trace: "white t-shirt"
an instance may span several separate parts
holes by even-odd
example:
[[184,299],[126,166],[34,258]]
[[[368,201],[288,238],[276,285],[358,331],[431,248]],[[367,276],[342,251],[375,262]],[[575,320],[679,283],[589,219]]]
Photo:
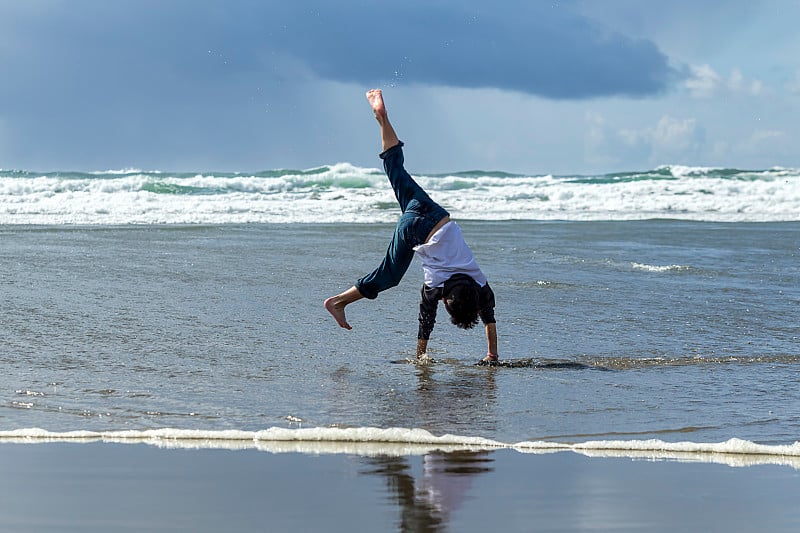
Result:
[[415,251],[421,259],[424,276],[424,284],[431,288],[443,287],[445,282],[455,274],[465,274],[470,276],[482,287],[487,284],[487,279],[480,269],[470,249],[464,239],[460,227],[453,221],[449,221],[434,233],[427,243],[413,247]]

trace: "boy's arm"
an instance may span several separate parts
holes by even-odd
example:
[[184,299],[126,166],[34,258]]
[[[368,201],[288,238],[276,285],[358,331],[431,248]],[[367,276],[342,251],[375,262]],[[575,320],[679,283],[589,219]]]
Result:
[[497,338],[496,327],[496,323],[489,323],[485,324],[485,328],[488,348],[487,355],[498,356]]
[[427,339],[417,339],[416,358],[420,359],[422,357],[426,354],[428,341]]
[[437,313],[438,302],[441,297],[441,289],[432,289],[427,287],[423,284],[421,291],[421,297],[419,309],[419,324],[416,357],[420,358],[426,353],[428,341],[430,334],[434,327]]
[[491,355],[496,358],[498,354],[496,323],[494,314],[495,302],[495,296],[488,283],[480,289],[479,298],[479,303],[480,307],[479,314],[485,326],[486,337],[487,341],[487,356]]

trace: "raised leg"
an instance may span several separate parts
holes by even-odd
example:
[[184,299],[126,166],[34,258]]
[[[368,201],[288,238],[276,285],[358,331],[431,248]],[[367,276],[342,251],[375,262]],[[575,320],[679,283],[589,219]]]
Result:
[[347,305],[356,301],[363,297],[356,287],[352,287],[344,292],[325,300],[324,305],[326,309],[334,318],[340,327],[350,330],[352,328],[346,320],[345,309]]
[[385,151],[395,146],[400,142],[393,127],[390,122],[382,96],[382,91],[379,89],[374,89],[366,92],[366,97],[372,108],[381,129],[382,150]]

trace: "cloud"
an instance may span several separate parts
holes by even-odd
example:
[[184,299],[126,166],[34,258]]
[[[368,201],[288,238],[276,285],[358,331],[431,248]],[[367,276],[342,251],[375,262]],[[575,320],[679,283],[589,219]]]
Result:
[[[43,32],[32,50],[42,52],[49,46],[64,48],[51,54],[72,60],[71,65],[128,71],[141,75],[164,73],[160,66],[183,76],[200,77],[223,65],[232,71],[259,71],[278,76],[282,73],[270,70],[274,60],[290,58],[321,79],[365,85],[400,83],[469,88],[496,88],[556,99],[577,99],[618,95],[640,97],[663,93],[683,77],[653,42],[615,32],[571,10],[571,2],[556,4],[499,0],[490,5],[472,1],[448,1],[366,2],[362,0],[308,0],[300,2],[235,0],[229,2],[126,0],[105,3],[77,0],[67,3],[50,1],[50,10],[25,19]],[[14,27],[21,15],[6,17],[8,30],[21,35]],[[0,14],[10,8],[0,5]]]
[[[600,11],[618,12],[594,1],[592,19],[576,0],[554,2],[415,0],[401,2],[294,0],[114,0],[38,0],[31,2],[0,0],[0,112],[7,130],[3,166],[96,169],[130,166],[167,169],[208,168],[238,170],[313,166],[338,161],[373,164],[371,151],[362,157],[364,145],[372,141],[374,122],[364,115],[362,91],[370,86],[397,87],[390,97],[403,131],[428,141],[446,136],[447,150],[435,152],[430,141],[415,156],[423,167],[449,169],[462,164],[499,168],[594,169],[583,160],[621,167],[646,165],[671,146],[696,146],[704,142],[704,123],[715,136],[707,144],[725,142],[733,158],[742,136],[749,136],[753,113],[764,118],[763,130],[785,131],[782,146],[798,135],[787,114],[767,98],[731,109],[732,97],[771,93],[753,74],[757,72],[772,86],[800,93],[800,74],[794,61],[769,71],[758,41],[753,41],[753,57],[679,53],[673,43],[685,41],[685,22],[702,23],[705,3],[685,17],[671,4],[645,8],[632,0],[615,0],[612,5],[627,4],[631,22],[639,15],[649,20],[646,30],[594,16]],[[704,43],[725,48],[728,29],[716,27],[701,36]],[[476,137],[487,147],[496,141],[497,153],[482,153],[468,144]],[[607,117],[590,125],[585,116],[587,106]],[[722,71],[717,64],[736,64],[738,68]],[[767,163],[792,165],[789,157]],[[689,0],[679,0],[684,9],[695,9]],[[676,64],[675,56],[698,67]],[[659,126],[667,108],[670,118]]]
[[740,94],[756,96],[766,93],[766,88],[761,80],[753,79],[749,80],[745,78],[740,69],[736,68],[732,69],[730,76],[725,78],[716,72],[710,65],[690,66],[691,76],[684,81],[684,85],[693,98],[708,99],[724,94]]
[[666,91],[680,76],[653,43],[611,31],[570,10],[571,1],[556,5],[499,0],[495,2],[409,0],[405,2],[244,0],[219,1],[197,0],[117,0],[109,3],[90,0],[40,0],[28,3],[0,0],[0,68],[5,78],[0,87],[0,113],[14,130],[15,165],[50,165],[97,168],[113,166],[154,166],[164,169],[216,161],[224,167],[295,166],[310,158],[307,147],[316,142],[311,165],[347,155],[333,150],[345,141],[332,139],[343,120],[319,119],[337,105],[342,86],[353,92],[369,86],[401,85],[407,88],[484,88],[519,92],[562,101],[616,95],[644,97]]
[[699,66],[691,66],[692,77],[685,81],[686,88],[690,91],[691,95],[697,98],[710,98],[717,92],[722,83],[722,78],[708,65],[703,65]]
[[705,145],[705,130],[700,126],[695,118],[677,118],[670,115],[663,115],[656,124],[639,128],[620,128],[608,123],[604,117],[597,113],[588,113],[586,117],[587,130],[585,135],[586,157],[589,162],[596,165],[613,166],[627,160],[647,161],[650,165],[667,164],[694,164],[701,155]]
[[684,158],[688,155],[696,154],[703,138],[694,118],[679,119],[666,115],[661,118],[651,134],[653,153],[655,157],[665,157],[669,160],[677,157]]
[[595,168],[613,169],[618,170],[619,165],[628,160],[648,161],[652,150],[652,130],[648,128],[641,129],[619,128],[607,120],[605,116],[597,112],[588,112],[585,117],[584,156],[587,162]]
[[308,32],[287,31],[274,45],[304,62],[319,76],[340,81],[361,83],[392,82],[471,88],[498,88],[554,99],[575,99],[620,95],[641,97],[662,93],[682,77],[669,63],[668,59],[651,41],[630,38],[601,26],[570,10],[569,3],[553,5],[537,2],[497,1],[488,9],[482,3],[440,2],[373,3],[366,7],[355,2],[319,3],[307,24]]

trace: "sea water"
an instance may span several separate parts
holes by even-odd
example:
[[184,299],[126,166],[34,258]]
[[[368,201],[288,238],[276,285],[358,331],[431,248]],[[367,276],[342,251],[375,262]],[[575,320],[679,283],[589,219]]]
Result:
[[338,328],[321,303],[375,267],[385,252],[398,211],[381,171],[342,164],[318,169],[250,174],[140,172],[73,173],[0,171],[0,325],[0,437],[8,439],[103,438],[268,447],[313,442],[391,443],[401,446],[512,446],[518,449],[659,450],[675,453],[697,451],[797,456],[800,431],[800,323],[800,172],[788,168],[753,171],[665,167],[646,172],[596,176],[522,176],[493,172],[463,172],[418,179],[454,216],[496,293],[500,358],[532,360],[527,368],[474,367],[487,349],[481,327],[466,333],[449,324],[442,311],[429,345],[433,364],[413,365],[421,271],[416,260],[399,287],[347,307],[352,332]]

